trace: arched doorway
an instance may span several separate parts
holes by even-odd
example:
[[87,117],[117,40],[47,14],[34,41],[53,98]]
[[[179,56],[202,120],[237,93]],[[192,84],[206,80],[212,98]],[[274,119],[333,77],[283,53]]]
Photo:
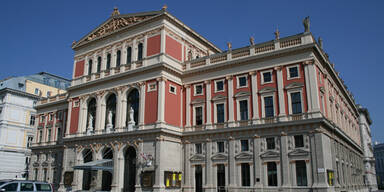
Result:
[[[103,171],[102,174],[102,191],[109,191],[111,190],[112,178],[113,176],[111,172],[109,171]],[[113,152],[112,148],[106,148],[103,152],[103,159],[113,159]]]
[[130,110],[132,106],[133,112],[134,110],[133,116],[133,120],[135,123],[135,125],[138,125],[139,109],[139,93],[137,89],[132,89],[134,90],[131,90],[127,97],[127,123],[131,121],[130,116]]
[[127,192],[133,192],[135,191],[136,175],[136,150],[131,146],[130,148],[129,146],[125,153],[124,174],[124,191]]
[[[83,170],[83,176],[82,189],[85,190],[90,190],[91,181],[92,177],[92,171],[90,170]],[[84,163],[91,162],[93,159],[92,155],[92,150],[88,149],[85,149],[83,152],[83,161]]]

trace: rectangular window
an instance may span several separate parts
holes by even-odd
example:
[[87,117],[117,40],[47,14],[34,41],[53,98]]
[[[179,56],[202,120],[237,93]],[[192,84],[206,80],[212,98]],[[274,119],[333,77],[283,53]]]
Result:
[[40,123],[44,123],[45,121],[45,117],[46,116],[42,115],[40,117]]
[[268,182],[268,186],[277,186],[277,167],[275,162],[268,162],[267,164],[267,168]]
[[222,103],[220,104],[216,104],[217,119],[217,123],[224,123],[225,116],[224,109],[225,111],[224,107],[224,104]]
[[297,182],[297,186],[307,186],[307,178],[306,165],[305,161],[302,160],[294,162],[296,163],[296,174]]
[[130,63],[131,63],[132,59],[132,48],[131,47],[127,47],[127,62],[126,60],[127,64]]
[[34,94],[38,95],[39,93],[39,89],[37,88],[35,88],[35,90]]
[[30,148],[32,144],[33,140],[33,137],[32,136],[28,136],[27,143],[27,148]]
[[219,80],[215,81],[215,92],[219,92],[224,91],[224,80]]
[[293,92],[295,93],[291,93],[291,102],[292,110],[292,114],[298,114],[302,113],[301,98],[300,92]]
[[49,114],[49,121],[52,121],[53,119],[54,114],[53,116],[53,114]]
[[194,90],[194,95],[202,95],[203,93],[203,85],[201,84],[197,85],[195,85]]
[[107,57],[106,69],[109,70],[111,65],[111,54],[109,53],[108,52]]
[[32,115],[30,117],[30,126],[34,126],[35,124],[35,117],[36,116]]
[[195,125],[202,125],[203,123],[203,108],[201,107],[195,107]]
[[218,142],[217,143],[217,148],[219,153],[223,153],[224,151],[224,142],[222,141]]
[[238,88],[245,87],[247,87],[247,76],[239,76],[237,80],[238,80]]
[[241,100],[240,102],[239,100],[240,114],[240,120],[248,120],[248,100]]
[[202,154],[202,144],[200,143],[196,143],[195,146],[195,152],[198,154]]
[[51,140],[51,138],[52,134],[51,136],[52,130],[50,129],[48,129],[48,134],[47,138],[48,136],[47,141],[50,142]]
[[156,83],[149,83],[148,86],[148,90],[147,91],[149,92],[157,90],[157,86]]
[[116,66],[119,67],[121,63],[121,52],[119,49],[116,53]]
[[42,140],[43,132],[41,129],[39,132],[39,141],[41,144]]
[[101,66],[102,58],[99,56],[97,59],[97,72],[99,73],[101,70]]
[[250,165],[247,163],[242,163],[241,166],[241,174],[242,186],[250,186]]
[[269,138],[266,138],[267,145],[267,149],[270,150],[276,149],[275,148],[275,141],[273,137]]
[[294,78],[300,77],[299,76],[298,71],[298,67],[296,66],[294,67],[290,67],[288,68],[289,74],[289,79]]
[[264,105],[265,113],[265,117],[273,117],[274,115],[273,97],[274,96],[266,96],[268,97],[264,97]]
[[303,135],[295,135],[294,138],[295,144],[295,148],[305,147],[304,146],[304,144]]
[[270,71],[266,72],[264,72],[262,73],[263,83],[268,83],[272,82],[272,72]]
[[57,118],[58,120],[62,120],[62,113],[63,115],[62,111],[58,111],[57,114]]
[[241,140],[241,151],[249,151],[249,141],[247,140]]
[[43,177],[44,175],[43,181],[45,181],[46,183],[47,179],[47,169],[44,169],[44,173]]
[[175,94],[176,94],[176,87],[172,85],[170,85],[169,88],[169,92]]
[[225,168],[224,164],[217,164],[217,182],[218,192],[223,192],[227,191],[225,189],[226,184],[225,179]]

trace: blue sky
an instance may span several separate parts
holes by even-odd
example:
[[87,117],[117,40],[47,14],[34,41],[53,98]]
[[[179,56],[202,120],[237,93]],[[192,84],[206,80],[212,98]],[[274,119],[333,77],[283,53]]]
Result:
[[233,48],[242,47],[248,44],[250,36],[254,36],[256,42],[270,41],[274,38],[273,33],[278,26],[282,37],[303,32],[302,19],[306,16],[310,16],[311,22],[311,31],[316,37],[321,36],[324,43],[324,48],[348,87],[354,94],[356,101],[369,109],[373,122],[372,129],[373,140],[384,142],[384,112],[384,103],[381,97],[384,93],[383,76],[383,62],[379,57],[383,55],[384,39],[379,35],[384,34],[384,1],[376,0],[365,1],[345,0],[336,1],[332,0],[322,1],[288,1],[284,0],[264,1],[247,0],[239,1],[219,1],[145,0],[136,1],[128,0],[67,0],[63,1],[41,0],[2,0],[0,4],[0,67],[0,79],[10,76],[18,76],[45,71],[71,79],[73,60],[73,52],[70,47],[73,40],[78,40],[109,17],[115,5],[122,14],[145,11],[160,10],[164,4],[168,4],[168,11],[203,36],[222,49],[226,49],[226,42],[231,41]]

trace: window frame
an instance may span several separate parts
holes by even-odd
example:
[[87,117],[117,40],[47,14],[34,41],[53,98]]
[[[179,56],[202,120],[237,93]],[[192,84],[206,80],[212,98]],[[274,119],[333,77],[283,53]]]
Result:
[[[225,153],[225,141],[218,141],[216,142],[217,148],[217,153]],[[223,148],[222,152],[220,149],[221,148],[219,144],[220,143],[222,143],[222,150]]]
[[[303,148],[305,145],[304,135],[295,135],[293,136],[294,138],[294,147],[297,148]],[[302,139],[301,144],[303,145],[299,146],[298,147],[298,142],[296,138],[297,137],[301,137],[301,141]]]
[[[304,187],[308,186],[308,175],[307,164],[305,160],[296,160],[295,163],[296,180],[296,186]],[[298,174],[298,166],[297,168],[298,163],[303,163],[304,166],[299,168],[303,168],[305,172],[305,177],[306,178],[302,177],[301,172]],[[299,182],[299,174],[300,174],[300,179],[301,177],[300,181],[300,185]]]
[[[248,74],[243,74],[245,75],[240,75],[236,76],[237,84],[236,82],[237,86],[237,89],[241,88],[245,88],[248,87]],[[246,84],[242,86],[240,84],[240,78],[245,78],[245,80]]]
[[[246,152],[250,151],[250,143],[249,139],[241,139],[240,142],[240,151],[242,152]],[[243,149],[243,144],[245,144],[246,142],[246,150]]]
[[[204,110],[205,112],[204,104],[196,104],[198,105],[194,105],[193,108],[193,126],[200,126],[204,125],[205,121],[205,115]],[[201,125],[197,125],[196,122],[197,118],[196,113],[196,111],[197,113],[196,108],[198,108],[201,107],[202,109],[202,123]]]
[[[220,79],[218,80],[214,80],[214,84],[215,88],[214,90],[216,90],[213,92],[217,93],[221,92],[225,92],[225,79]],[[223,89],[222,90],[218,90],[217,85],[218,82],[222,82],[223,84]]]
[[35,126],[36,122],[36,118],[34,114],[31,114],[30,117],[30,121],[29,125],[31,126]]
[[[267,168],[267,186],[270,187],[275,187],[279,186],[279,178],[278,178],[279,176],[278,171],[279,169],[277,163],[273,161],[269,162],[265,162],[267,163],[266,170]],[[275,170],[271,170],[272,173],[271,174],[269,173],[270,169],[270,164],[271,166],[273,162],[274,164]],[[276,178],[272,180],[275,180],[275,185],[274,183],[270,183],[270,176]]]
[[[276,141],[275,137],[267,137],[265,141],[266,141],[266,150],[275,150],[276,148]],[[269,148],[269,144],[268,141],[269,139],[273,139],[273,143],[272,141],[273,145],[273,148]]]
[[[203,83],[198,83],[200,84],[195,84],[194,87],[194,96],[200,96],[204,94],[204,87]],[[201,86],[201,93],[197,93],[197,86]]]
[[[299,64],[294,65],[288,66],[286,68],[287,77],[287,80],[295,79],[299,79],[300,77],[300,68]],[[297,68],[297,77],[291,77],[290,70],[292,68]]]
[[[294,89],[291,89],[287,90],[288,102],[288,111],[290,115],[302,114],[304,113],[304,108],[302,88],[298,88]],[[293,113],[292,98],[292,94],[294,93],[299,93],[300,95],[301,109],[301,113],[294,113],[296,114]]]
[[[269,69],[271,70],[267,70],[260,72],[262,74],[260,75],[261,81],[261,85],[272,83],[274,82],[273,77],[273,69]],[[271,81],[266,82],[264,78],[264,74],[266,73],[271,73]]]
[[[261,99],[262,111],[262,118],[271,118],[276,117],[276,111],[275,106],[276,108],[275,97],[275,92],[271,92],[273,93],[269,93],[261,95]],[[265,102],[265,97],[272,97],[273,111],[273,116],[266,117]]]
[[194,148],[194,152],[197,154],[203,154],[203,148],[202,143],[195,143]]
[[[169,93],[176,95],[177,95],[177,87],[171,84],[169,84]],[[172,92],[171,90],[173,87],[174,91]]]
[[[152,83],[148,83],[147,86],[147,92],[157,91],[157,82],[150,82]],[[154,88],[151,88],[152,85],[154,85]]]
[[[241,180],[241,186],[246,187],[250,187],[251,185],[251,167],[249,163],[242,163],[240,164]],[[243,168],[248,167],[245,169]]]
[[[221,123],[225,123],[227,120],[226,116],[227,117],[226,105],[226,101],[221,101],[219,102],[214,102],[214,123],[216,124]],[[220,105],[218,104],[223,104],[224,106],[224,121],[222,122],[218,122],[218,114],[217,105]]]
[[[250,116],[250,100],[248,96],[244,97],[240,97],[236,99],[237,109],[237,121],[249,121],[251,117]],[[241,108],[240,103],[241,102],[243,101],[247,101],[247,119],[241,119],[242,115],[241,117],[241,110],[240,112]]]

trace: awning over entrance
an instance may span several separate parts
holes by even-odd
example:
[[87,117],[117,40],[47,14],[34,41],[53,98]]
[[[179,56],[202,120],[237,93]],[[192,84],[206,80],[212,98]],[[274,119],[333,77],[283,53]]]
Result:
[[108,171],[112,172],[113,170],[113,160],[111,159],[101,159],[103,160],[98,160],[89,162],[79,165],[77,165],[73,167],[74,169],[87,170],[99,170]]

